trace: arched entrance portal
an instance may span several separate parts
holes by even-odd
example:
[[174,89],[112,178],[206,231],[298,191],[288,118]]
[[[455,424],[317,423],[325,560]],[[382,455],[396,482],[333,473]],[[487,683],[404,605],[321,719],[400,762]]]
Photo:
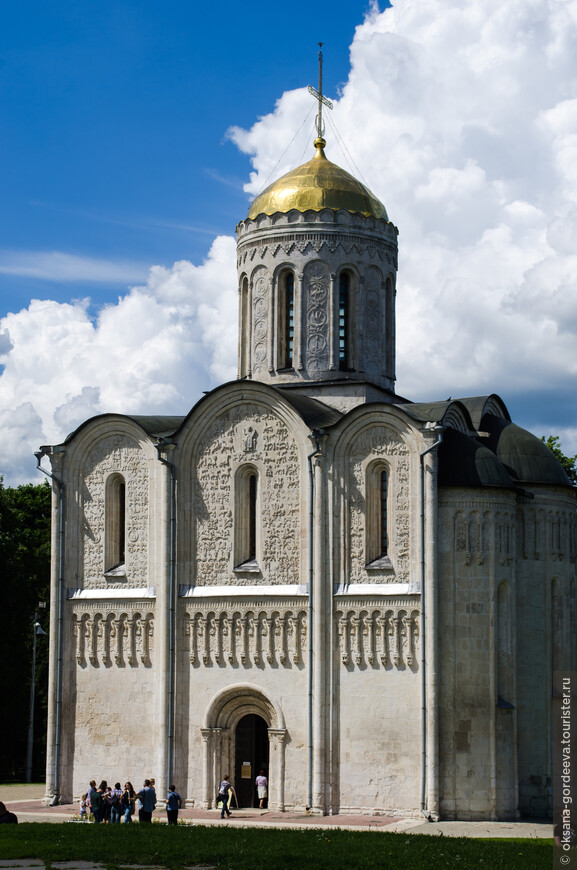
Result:
[[268,777],[269,767],[269,740],[267,723],[260,715],[250,714],[245,716],[236,724],[235,735],[235,758],[234,781],[238,803],[240,807],[251,807],[258,806],[258,802],[254,783],[256,777],[262,768]]
[[266,692],[254,685],[245,683],[228,686],[217,693],[210,702],[205,713],[204,726],[201,730],[203,742],[204,791],[203,804],[207,809],[215,805],[215,787],[225,771],[231,775],[240,806],[250,807],[255,805],[254,781],[261,768],[265,770],[269,783],[269,808],[284,812],[285,744],[287,736],[283,714],[279,703],[271,699]]

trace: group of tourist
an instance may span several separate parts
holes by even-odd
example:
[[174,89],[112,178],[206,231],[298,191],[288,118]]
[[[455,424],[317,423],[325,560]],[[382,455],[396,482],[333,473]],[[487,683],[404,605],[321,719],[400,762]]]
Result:
[[[145,823],[152,822],[152,815],[157,803],[154,779],[145,779],[142,787],[137,793],[129,780],[122,789],[119,781],[112,788],[104,779],[97,788],[96,781],[92,780],[86,794],[82,795],[80,803],[80,815],[82,819],[92,816],[95,823],[120,823],[122,819],[127,823],[131,823],[133,814],[138,810],[138,820]],[[221,818],[230,817],[230,801],[234,791],[229,775],[225,775],[218,788],[217,803],[222,803]],[[181,798],[174,785],[170,785],[166,801],[167,824],[177,825],[178,814],[181,803]],[[267,798],[268,783],[264,770],[261,770],[255,781],[259,800],[259,807],[263,808]]]
[[[95,823],[120,823],[122,818],[127,823],[131,823],[134,813],[138,810],[138,820],[142,823],[152,822],[152,813],[156,806],[157,800],[154,779],[145,779],[142,787],[137,793],[129,780],[122,789],[119,781],[111,788],[104,779],[97,788],[95,780],[91,781],[87,793],[83,795],[80,804],[80,817],[85,818],[92,814]],[[167,797],[166,806],[168,824],[177,824],[179,808],[181,804],[181,799],[174,785],[170,785]]]

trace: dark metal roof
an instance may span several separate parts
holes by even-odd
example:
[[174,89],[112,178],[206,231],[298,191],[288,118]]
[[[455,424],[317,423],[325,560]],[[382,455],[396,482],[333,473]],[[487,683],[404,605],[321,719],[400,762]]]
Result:
[[182,416],[154,416],[126,415],[143,428],[148,435],[160,437],[166,437],[174,433],[180,426],[186,417]]
[[443,441],[438,450],[439,462],[439,486],[469,486],[473,487],[484,486],[514,487],[515,482],[494,453],[475,439],[449,427],[445,430]]
[[155,437],[166,437],[173,434],[179,427],[186,417],[181,416],[152,416],[130,415],[115,413],[103,413],[105,414],[96,415],[84,421],[72,432],[66,437],[63,443],[67,444],[84,428],[89,424],[97,420],[104,418],[113,418],[128,419],[140,426],[147,435]]
[[511,422],[488,413],[482,418],[481,425],[482,429],[490,434],[485,440],[489,448],[494,452],[509,474],[519,482],[528,483],[539,483],[562,486],[572,486],[568,476],[547,445],[531,433]]
[[399,404],[398,406],[415,419],[424,422],[436,422],[441,423],[451,407],[457,405],[468,414],[473,428],[479,431],[482,417],[488,405],[499,409],[501,415],[505,420],[510,420],[509,412],[501,398],[495,394],[483,396],[458,398],[451,397],[445,400],[422,403],[413,403]]
[[337,423],[344,415],[337,410],[316,399],[294,392],[290,392],[281,388],[271,387],[283,397],[299,414],[307,425],[312,429],[328,427]]

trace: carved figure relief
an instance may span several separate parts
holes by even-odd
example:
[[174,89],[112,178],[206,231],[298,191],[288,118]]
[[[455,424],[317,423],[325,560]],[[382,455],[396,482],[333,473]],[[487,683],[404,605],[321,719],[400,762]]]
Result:
[[341,661],[344,665],[362,667],[380,667],[401,669],[407,667],[413,668],[418,664],[417,653],[420,631],[420,612],[415,609],[397,608],[358,608],[336,611],[335,616],[335,630],[338,638]]
[[303,652],[306,648],[307,618],[305,610],[291,609],[284,611],[269,609],[256,611],[251,609],[229,610],[217,611],[200,611],[188,610],[184,616],[183,631],[188,647],[190,664],[194,666],[255,666],[278,665],[289,667],[303,664]]
[[[196,567],[194,579],[196,585],[220,584],[234,581],[235,585],[252,585],[259,582],[273,584],[298,583],[299,559],[299,490],[300,470],[297,444],[286,425],[275,416],[254,405],[245,404],[220,415],[198,446],[194,487],[194,511],[196,526]],[[262,541],[258,566],[261,572],[247,575],[232,573],[234,522],[234,469],[247,462],[247,451],[251,462],[259,472],[259,519]]]
[[92,611],[88,612],[75,612],[72,616],[75,641],[75,655],[78,666],[85,668],[89,665],[95,668],[102,666],[107,667],[136,667],[140,665],[151,667],[152,663],[154,616],[152,612],[135,611],[131,612],[107,612]]

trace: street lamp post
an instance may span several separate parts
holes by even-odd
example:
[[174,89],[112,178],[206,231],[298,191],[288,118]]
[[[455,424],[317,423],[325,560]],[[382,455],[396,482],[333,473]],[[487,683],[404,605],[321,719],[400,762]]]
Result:
[[29,784],[32,780],[33,745],[34,737],[34,717],[35,695],[36,671],[36,652],[37,636],[46,636],[46,632],[42,628],[40,624],[37,620],[38,614],[35,613],[33,619],[33,649],[31,678],[30,697],[30,713],[27,744],[26,770],[25,781]]

